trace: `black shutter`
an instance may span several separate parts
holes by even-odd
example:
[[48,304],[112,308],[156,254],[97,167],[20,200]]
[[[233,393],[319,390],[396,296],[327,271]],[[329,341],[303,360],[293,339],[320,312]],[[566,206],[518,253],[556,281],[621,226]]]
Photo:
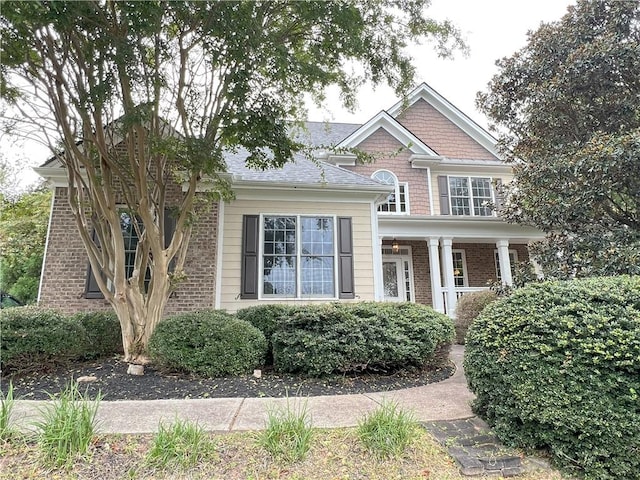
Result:
[[440,205],[440,215],[450,215],[449,200],[449,189],[448,180],[447,176],[438,176],[438,182]]
[[[174,216],[169,209],[165,209],[164,214],[164,249],[168,248],[171,242],[176,226],[176,220]],[[175,265],[176,261],[175,256],[171,261],[169,265],[169,272],[173,272]]]
[[243,215],[242,249],[241,278],[241,288],[240,297],[243,299],[258,299],[258,274],[259,234],[259,215]]
[[[99,287],[90,263],[88,265],[86,278],[85,291],[84,297],[88,299],[100,299],[105,298]],[[96,239],[95,229],[92,233],[92,237],[95,243]]]
[[499,215],[504,206],[504,196],[502,179],[496,178],[494,179],[495,197],[495,212]]
[[338,260],[339,294],[339,299],[351,299],[355,298],[354,278],[353,252],[352,229],[352,222],[350,217],[338,217]]

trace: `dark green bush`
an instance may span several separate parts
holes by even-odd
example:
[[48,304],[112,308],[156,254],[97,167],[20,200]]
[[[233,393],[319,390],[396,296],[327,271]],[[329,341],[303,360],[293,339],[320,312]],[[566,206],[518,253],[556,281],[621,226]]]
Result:
[[74,315],[73,318],[79,321],[86,331],[88,342],[84,357],[89,359],[105,357],[123,353],[123,344],[120,323],[114,311],[107,312],[84,312]]
[[456,335],[456,343],[464,345],[467,331],[470,325],[473,321],[482,311],[487,305],[496,300],[498,296],[495,292],[487,290],[488,291],[481,291],[468,293],[462,296],[458,301],[456,308],[456,318],[454,323]]
[[279,371],[319,376],[337,372],[341,373],[368,370],[390,370],[414,366],[421,366],[433,360],[437,348],[450,343],[454,335],[453,324],[449,318],[424,305],[409,303],[384,303],[364,302],[351,304],[337,303],[299,307],[294,310],[288,320],[281,322],[273,337],[274,366]]
[[494,428],[499,437],[507,443],[528,448],[547,448],[552,452],[558,464],[590,479],[639,479],[640,469],[640,277],[613,277],[535,284],[515,291],[511,296],[493,303],[473,322],[466,339],[465,369],[470,387],[477,397],[474,407]]
[[66,317],[54,310],[44,309],[34,306],[26,306],[0,310],[0,330],[1,334],[0,351],[0,357],[3,374],[34,371],[47,369],[53,365],[81,357],[87,347],[88,340],[84,329],[78,320]]
[[155,362],[168,367],[210,377],[247,373],[264,362],[267,342],[262,332],[248,323],[222,311],[210,310],[204,310],[169,317],[159,323],[149,341],[149,353]]
[[273,363],[273,358],[272,343],[271,339],[277,328],[278,322],[282,320],[286,320],[296,308],[296,306],[279,304],[268,304],[249,307],[237,311],[236,316],[240,319],[250,323],[264,334],[268,342],[266,359],[268,364]]

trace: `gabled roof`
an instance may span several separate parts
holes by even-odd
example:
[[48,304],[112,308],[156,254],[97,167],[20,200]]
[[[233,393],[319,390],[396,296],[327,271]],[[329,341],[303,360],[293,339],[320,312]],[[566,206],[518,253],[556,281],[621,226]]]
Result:
[[399,141],[403,145],[407,147],[413,154],[439,156],[436,152],[414,135],[394,118],[385,111],[382,111],[352,133],[338,144],[336,148],[354,148],[380,128],[382,128]]
[[497,142],[496,138],[466,115],[431,87],[423,82],[407,95],[406,99],[399,101],[387,111],[393,117],[397,117],[405,110],[418,101],[423,100],[427,102],[484,148],[497,157],[499,157],[496,147]]

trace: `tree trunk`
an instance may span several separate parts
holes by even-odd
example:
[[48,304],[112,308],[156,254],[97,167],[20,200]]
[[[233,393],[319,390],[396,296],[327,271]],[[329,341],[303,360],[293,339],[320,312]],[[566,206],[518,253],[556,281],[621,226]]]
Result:
[[145,365],[150,362],[148,355],[148,342],[157,325],[162,318],[166,304],[168,300],[169,281],[168,276],[158,285],[156,276],[155,291],[147,296],[127,284],[122,293],[117,292],[114,296],[114,307],[121,325],[125,361],[131,364]]

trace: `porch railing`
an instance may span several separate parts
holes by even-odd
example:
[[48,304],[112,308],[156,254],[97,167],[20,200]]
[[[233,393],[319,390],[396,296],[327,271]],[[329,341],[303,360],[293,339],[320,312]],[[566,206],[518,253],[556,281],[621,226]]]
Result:
[[448,315],[452,318],[455,318],[455,309],[457,305],[457,301],[464,295],[469,293],[481,291],[485,291],[489,290],[489,287],[455,287],[454,289],[456,296],[456,304],[450,310],[448,303],[447,294],[448,288],[443,286],[441,290],[442,292],[444,309],[444,313]]

